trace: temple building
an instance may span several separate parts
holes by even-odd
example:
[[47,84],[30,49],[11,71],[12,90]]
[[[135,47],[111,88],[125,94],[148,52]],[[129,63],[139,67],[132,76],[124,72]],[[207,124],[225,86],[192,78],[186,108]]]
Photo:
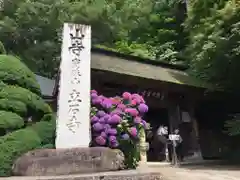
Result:
[[[100,93],[107,97],[119,95],[126,91],[133,93],[138,93],[145,97],[146,102],[149,107],[149,111],[146,116],[145,119],[151,124],[153,133],[154,133],[160,125],[167,125],[172,133],[174,129],[179,128],[184,141],[184,155],[191,160],[191,157],[200,158],[202,157],[202,149],[204,149],[201,144],[201,129],[198,124],[202,121],[201,116],[198,116],[199,106],[202,102],[206,86],[198,80],[190,76],[186,73],[187,67],[175,65],[172,65],[165,63],[123,54],[96,48],[93,48],[91,58],[91,89],[95,89]],[[51,104],[54,110],[57,110],[58,78],[55,80],[46,79],[42,77],[37,77],[46,100]],[[162,161],[156,158],[150,142],[150,148],[148,154],[148,161]],[[214,150],[215,152],[207,156],[211,157],[214,153],[219,150]]]

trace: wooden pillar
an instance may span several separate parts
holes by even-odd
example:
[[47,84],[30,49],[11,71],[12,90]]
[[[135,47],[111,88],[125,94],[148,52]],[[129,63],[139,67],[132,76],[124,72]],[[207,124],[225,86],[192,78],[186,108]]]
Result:
[[168,110],[169,114],[169,123],[170,133],[174,133],[172,132],[177,128],[178,128],[179,125],[181,120],[180,117],[180,110],[178,105],[176,104],[171,103]]
[[192,132],[193,147],[191,148],[193,148],[193,152],[194,154],[192,158],[196,159],[197,160],[201,160],[202,158],[201,150],[200,146],[199,137],[198,124],[197,120],[194,115],[194,109],[193,107],[195,106],[191,106],[190,109],[190,113],[189,113],[191,117],[193,131]]

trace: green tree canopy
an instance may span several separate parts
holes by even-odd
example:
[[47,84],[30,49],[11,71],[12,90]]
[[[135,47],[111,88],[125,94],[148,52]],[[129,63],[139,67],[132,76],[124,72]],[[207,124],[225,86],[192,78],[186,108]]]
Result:
[[137,28],[138,25],[151,10],[153,2],[152,0],[124,0],[120,1],[104,0],[94,0],[90,1],[86,0],[34,0],[17,0],[15,1],[3,0],[4,4],[4,9],[0,14],[0,38],[4,44],[7,51],[20,57],[27,65],[30,69],[43,75],[51,77],[55,74],[58,69],[59,63],[59,58],[61,51],[61,39],[63,23],[66,22],[72,22],[82,24],[87,24],[91,25],[93,30],[92,37],[93,44],[100,44],[109,47],[115,47],[115,42],[125,40],[132,28]]

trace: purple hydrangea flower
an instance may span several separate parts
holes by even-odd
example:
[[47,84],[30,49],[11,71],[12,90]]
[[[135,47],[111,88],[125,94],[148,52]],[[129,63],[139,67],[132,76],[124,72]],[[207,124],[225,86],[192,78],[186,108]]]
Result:
[[102,138],[107,138],[107,134],[105,132],[101,132],[101,135],[100,136],[104,137]]
[[105,122],[108,122],[111,117],[109,114],[107,114],[103,117],[105,120]]
[[135,117],[134,120],[135,125],[136,124],[140,124],[142,120],[141,117]]
[[93,99],[92,98],[92,103],[93,105],[97,105],[101,103],[103,101],[98,97]]
[[109,138],[108,138],[111,143],[114,142],[112,143],[116,142],[117,138],[116,140],[116,136],[109,136]]
[[99,136],[95,138],[95,141],[97,144],[102,146],[106,144],[106,139],[104,137],[100,136]]
[[98,117],[100,118],[105,116],[107,114],[103,111],[98,111],[97,114]]
[[101,124],[97,122],[98,123],[93,124],[93,126],[92,126],[94,131],[98,132],[103,130],[104,128],[105,127]]
[[92,116],[94,117],[91,117],[91,123],[93,123],[93,124],[98,122],[99,120],[100,119],[96,116]]
[[104,117],[102,117],[99,119],[99,123],[104,124],[105,124],[106,121],[105,121]]
[[104,130],[107,130],[111,128],[112,127],[108,124],[105,124],[104,126]]
[[102,101],[106,99],[107,98],[102,95],[101,95],[99,96],[98,96]]
[[103,100],[101,104],[103,108],[104,108],[108,109],[112,107],[112,102],[108,99],[104,99],[106,100]]
[[121,117],[119,115],[115,114],[113,115],[112,115],[108,122],[110,124],[117,124],[121,122]]
[[117,130],[113,128],[111,128],[107,130],[107,134],[112,135],[117,135]]
[[130,135],[134,137],[137,137],[138,133],[136,128],[135,127],[131,127],[129,130]]
[[130,138],[128,134],[124,134],[120,137],[124,140],[129,140],[129,138]]
[[144,120],[142,120],[141,123],[145,129],[147,126],[147,122]]
[[131,98],[131,94],[128,92],[124,92],[122,95],[123,99],[126,100],[130,100]]
[[129,108],[125,109],[125,112],[131,115],[132,116],[136,117],[137,115],[138,117],[139,112],[134,108]]
[[148,106],[146,104],[142,103],[138,106],[138,109],[140,113],[144,113],[148,112]]
[[117,148],[119,146],[119,142],[117,140],[114,142],[110,142],[110,147],[115,148]]
[[91,98],[94,99],[98,97],[99,96],[95,93],[91,93]]

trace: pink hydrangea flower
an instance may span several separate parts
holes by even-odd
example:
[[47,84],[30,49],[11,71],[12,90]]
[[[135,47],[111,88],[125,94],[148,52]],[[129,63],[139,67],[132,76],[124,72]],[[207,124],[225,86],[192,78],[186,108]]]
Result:
[[126,109],[126,105],[122,104],[119,104],[117,107],[117,108],[122,110]]
[[131,98],[131,94],[128,92],[124,92],[122,95],[123,99],[126,100],[130,100]]
[[99,136],[95,138],[95,141],[97,144],[102,146],[106,144],[106,139],[104,137],[100,136]]
[[90,93],[94,93],[97,94],[97,91],[95,90],[91,90]]
[[134,137],[137,137],[138,133],[136,128],[135,127],[131,127],[129,130],[129,134]]
[[136,94],[132,94],[132,98],[137,99],[141,98],[140,97],[140,95],[135,93]]
[[134,100],[131,100],[131,106],[136,106],[137,104],[137,103],[136,99],[132,99]]
[[135,117],[139,115],[139,112],[134,108],[127,108],[126,110],[125,108],[125,113],[131,114],[130,115]]
[[141,96],[140,95],[140,100],[141,102],[139,103],[145,103],[145,101],[143,97]]
[[112,107],[112,102],[108,99],[107,98],[105,99],[101,102],[102,107],[108,109]]

